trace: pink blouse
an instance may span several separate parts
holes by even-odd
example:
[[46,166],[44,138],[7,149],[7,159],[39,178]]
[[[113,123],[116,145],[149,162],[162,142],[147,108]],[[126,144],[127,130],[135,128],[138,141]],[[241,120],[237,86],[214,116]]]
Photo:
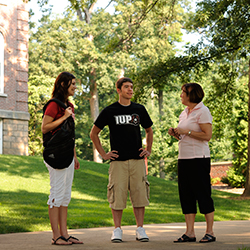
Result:
[[[187,129],[193,131],[199,132],[203,131],[200,128],[199,124],[203,124],[208,123],[212,124],[212,119],[213,119],[209,110],[202,102],[199,102],[195,107],[189,114],[188,111],[188,107],[186,107],[179,117],[179,122],[178,127],[183,129]],[[204,158],[209,158],[210,156],[210,152],[208,144],[208,142],[195,139],[185,134],[186,135],[181,135],[181,139],[179,142],[179,152],[178,159],[183,159]]]

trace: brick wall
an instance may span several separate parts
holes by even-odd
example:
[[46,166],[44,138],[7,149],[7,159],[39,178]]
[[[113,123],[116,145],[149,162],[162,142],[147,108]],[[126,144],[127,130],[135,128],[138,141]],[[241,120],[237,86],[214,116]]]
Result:
[[28,155],[28,123],[29,119],[28,106],[28,84],[27,86],[28,78],[28,34],[29,28],[28,23],[29,17],[27,4],[21,0],[0,0],[0,31],[4,37],[4,41],[5,45],[4,50],[4,93],[0,93],[0,119],[3,125],[0,135],[2,135],[2,152],[5,154]]
[[211,178],[215,178],[219,177],[221,179],[222,177],[226,177],[227,175],[226,171],[232,166],[232,162],[214,162],[216,163],[211,163],[211,173],[210,171]]
[[15,154],[22,155],[28,155],[28,136],[27,138],[28,130],[28,125],[27,121],[23,120],[5,119],[3,119],[3,134],[4,138],[3,145],[3,154],[10,154],[17,155]]

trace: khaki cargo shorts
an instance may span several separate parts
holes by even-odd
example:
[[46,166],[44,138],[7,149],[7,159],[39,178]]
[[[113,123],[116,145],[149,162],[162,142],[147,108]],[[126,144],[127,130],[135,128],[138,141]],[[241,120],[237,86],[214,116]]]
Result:
[[112,209],[117,210],[123,210],[126,206],[128,191],[129,190],[130,195],[130,199],[132,203],[133,207],[144,207],[149,205],[149,183],[147,179],[146,173],[146,169],[144,159],[137,160],[117,161],[113,161],[110,163],[109,174],[109,183],[107,187],[107,194],[108,200]]

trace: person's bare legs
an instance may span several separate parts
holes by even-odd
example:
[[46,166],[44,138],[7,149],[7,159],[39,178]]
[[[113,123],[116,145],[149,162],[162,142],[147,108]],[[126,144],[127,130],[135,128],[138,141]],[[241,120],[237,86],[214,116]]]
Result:
[[144,220],[145,208],[146,207],[133,207],[133,209],[136,221],[137,227],[143,227]]
[[210,235],[214,236],[213,228],[214,218],[214,212],[210,212],[212,213],[205,214],[206,224],[206,234],[210,234]]
[[65,237],[67,239],[69,237],[67,227],[67,211],[68,207],[62,206],[59,209],[59,221],[60,231],[61,235]]
[[[205,214],[206,224],[206,233],[204,234],[208,234],[214,236],[213,228],[214,218],[214,212],[210,212],[212,213]],[[210,240],[207,239],[201,239],[200,242],[206,242]]]
[[[195,218],[196,214],[185,214],[186,230],[185,235],[189,237],[189,238],[193,238],[195,237],[194,226]],[[181,236],[181,241],[178,240],[180,239],[178,239],[173,242],[182,242],[183,238]]]
[[[67,213],[68,207],[64,206],[61,206],[59,210],[59,221],[60,231],[61,235],[65,237],[67,240],[70,237],[69,234],[68,235],[67,222]],[[81,241],[79,241],[73,238],[70,238],[69,241],[70,242],[74,243],[75,244],[83,244],[83,242]]]
[[189,237],[191,238],[195,237],[194,225],[196,214],[185,214],[186,230],[185,234]]
[[137,226],[136,233],[136,240],[143,242],[148,242],[149,240],[149,239],[143,227],[145,211],[145,207],[133,207],[133,209],[136,221]]
[[120,227],[121,229],[121,223],[123,210],[117,210],[111,209],[114,223],[115,228]]
[[[55,240],[62,235],[59,228],[60,220],[60,208],[58,207],[52,207],[51,209],[49,205],[48,209],[50,222],[52,230],[53,235],[53,239]],[[60,239],[55,243],[65,245],[69,245],[73,243],[69,242],[67,242],[61,239]]]

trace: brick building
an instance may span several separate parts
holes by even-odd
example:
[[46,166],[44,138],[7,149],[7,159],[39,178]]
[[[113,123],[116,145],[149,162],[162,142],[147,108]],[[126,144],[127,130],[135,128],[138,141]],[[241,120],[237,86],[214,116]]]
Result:
[[29,25],[28,24],[29,16],[27,3],[24,3],[23,0],[0,0],[0,154],[28,155],[28,123],[29,119],[28,106],[28,34]]
[[[233,166],[232,162],[230,161],[226,162],[217,162],[211,163],[211,174],[210,172],[211,178],[220,178],[220,179],[224,177],[227,177],[227,172],[229,169],[229,168]],[[222,181],[218,181],[217,184],[220,184],[221,182]]]

